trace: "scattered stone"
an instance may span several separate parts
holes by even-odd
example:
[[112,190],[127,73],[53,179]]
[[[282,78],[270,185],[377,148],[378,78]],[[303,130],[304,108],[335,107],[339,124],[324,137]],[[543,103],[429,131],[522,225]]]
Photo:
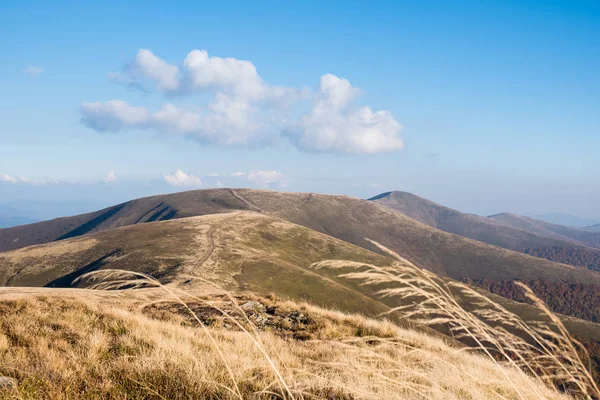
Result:
[[0,390],[7,389],[11,389],[16,388],[17,384],[17,383],[16,379],[9,377],[4,376],[0,376]]
[[248,310],[260,310],[264,309],[264,305],[259,302],[255,301],[249,301],[247,302],[241,306],[242,309],[247,311]]

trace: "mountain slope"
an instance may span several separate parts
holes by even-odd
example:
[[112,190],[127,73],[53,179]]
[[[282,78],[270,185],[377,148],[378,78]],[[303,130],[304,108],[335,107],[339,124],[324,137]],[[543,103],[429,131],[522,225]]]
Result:
[[389,265],[390,259],[344,242],[293,224],[255,212],[233,212],[132,226],[104,231],[81,237],[0,253],[0,285],[5,286],[71,287],[84,285],[73,281],[85,273],[109,268],[136,271],[151,275],[165,283],[177,283],[188,289],[205,289],[204,279],[230,290],[248,290],[262,294],[277,293],[297,300],[306,299],[314,303],[347,311],[376,315],[389,309],[386,305],[354,289],[359,286],[352,282],[339,283],[324,271],[317,273],[309,268],[313,262],[334,258]]
[[[387,192],[369,200],[391,208],[419,221],[444,231],[497,246],[554,261],[595,270],[600,270],[600,249],[592,248],[571,238],[564,236],[557,232],[553,232],[540,226],[528,230],[523,226],[509,226],[500,219],[488,218],[471,214],[465,214],[406,192]],[[588,234],[589,238],[594,234]]]
[[366,248],[379,251],[364,238],[371,238],[396,251],[416,264],[435,272],[457,279],[484,279],[505,280],[541,278],[552,281],[593,283],[598,281],[600,275],[592,272],[522,255],[432,228],[389,208],[372,202],[344,196],[297,193],[285,193],[244,189],[211,189],[185,192],[139,199],[90,214],[39,223],[27,226],[0,230],[5,245],[19,248],[24,241],[21,236],[47,242],[138,223],[226,212],[234,210],[252,210],[275,216]]
[[[347,260],[384,266],[391,265],[392,259],[301,226],[259,213],[245,211],[195,217],[118,228],[71,239],[0,253],[0,285],[57,288],[84,287],[86,282],[74,282],[81,274],[104,269],[123,269],[149,274],[163,282],[178,285],[186,290],[207,293],[216,290],[212,283],[232,292],[248,291],[261,295],[273,294],[298,301],[307,301],[318,306],[375,317],[395,307],[409,305],[403,299],[378,296],[376,287],[363,286],[359,282],[342,277],[334,270],[310,268],[313,263],[330,259]],[[565,322],[573,332],[586,341],[600,342],[600,326],[568,317]],[[527,320],[538,318],[538,312],[529,306],[491,295],[494,300]]]
[[[581,298],[585,299],[596,298],[600,290],[600,274],[580,268],[555,263],[514,252],[432,228],[389,208],[372,202],[349,197],[301,193],[284,193],[243,189],[215,189],[194,191],[139,199],[92,214],[34,224],[29,232],[13,228],[0,231],[7,242],[17,245],[14,241],[14,234],[26,234],[33,238],[51,240],[50,232],[55,232],[54,239],[94,232],[104,232],[115,227],[168,218],[178,219],[189,216],[230,212],[234,210],[251,210],[297,224],[362,247],[379,252],[366,238],[373,239],[394,250],[417,265],[456,280],[470,280],[486,288],[490,283],[504,286],[514,280],[530,281],[541,280],[545,286],[568,287],[560,294],[566,299]],[[152,270],[165,272],[183,262],[176,253],[169,261],[155,257],[146,266]],[[88,267],[92,269],[106,260],[120,260],[118,265],[127,266],[121,254],[106,252],[86,258]],[[569,314],[588,317],[583,311],[587,304],[569,304]],[[9,284],[28,284],[29,274],[24,273],[12,279]],[[516,298],[514,292],[502,290],[502,294],[509,298]],[[150,230],[154,224],[142,224],[142,228]],[[139,249],[138,253],[150,250],[154,245]],[[45,283],[53,281],[39,272]],[[190,239],[176,239],[184,243]],[[16,267],[10,267],[14,274]],[[66,227],[72,228],[65,233]]]
[[555,237],[567,240],[573,240],[591,247],[600,248],[600,233],[589,232],[581,229],[573,228],[554,224],[524,216],[506,213],[502,213],[488,217],[504,225],[536,234],[548,237]]

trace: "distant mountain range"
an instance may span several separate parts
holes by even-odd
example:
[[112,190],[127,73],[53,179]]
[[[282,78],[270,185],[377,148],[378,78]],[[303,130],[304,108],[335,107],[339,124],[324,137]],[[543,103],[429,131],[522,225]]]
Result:
[[562,213],[546,213],[542,214],[528,214],[527,216],[535,219],[554,224],[559,225],[570,227],[579,228],[583,228],[600,223],[600,219],[585,218],[573,215]]
[[512,214],[499,214],[488,217],[462,213],[458,211],[438,204],[410,193],[396,191],[382,194],[375,197],[370,200],[398,211],[407,216],[428,225],[444,231],[486,243],[553,261],[594,270],[600,271],[600,233],[586,231],[579,229],[566,227]]

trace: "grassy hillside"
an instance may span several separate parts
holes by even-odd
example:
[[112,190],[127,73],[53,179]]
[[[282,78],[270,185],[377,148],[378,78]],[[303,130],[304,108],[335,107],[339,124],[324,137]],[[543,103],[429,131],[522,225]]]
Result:
[[[318,342],[306,342],[300,353],[284,356],[286,377],[292,377],[294,390],[328,398],[346,398],[346,389],[353,393],[348,398],[386,397],[415,398],[415,388],[400,389],[392,382],[398,378],[411,383],[413,371],[405,363],[399,368],[396,357],[405,357],[393,349],[409,335],[431,338],[439,335],[425,325],[418,325],[418,332],[408,333],[385,323],[369,321],[360,316],[348,317],[298,304],[304,300],[322,307],[375,317],[399,307],[414,306],[415,297],[384,296],[379,290],[395,287],[385,283],[368,284],[349,275],[354,265],[396,269],[402,267],[394,259],[261,212],[235,212],[129,226],[7,252],[0,254],[0,279],[9,285],[30,287],[0,289],[0,334],[0,350],[10,369],[0,364],[0,373],[17,379],[21,396],[79,398],[84,384],[98,389],[84,391],[89,397],[106,398],[125,392],[132,398],[198,396],[227,397],[232,387],[217,355],[200,342],[193,346],[203,349],[198,355],[203,361],[198,364],[187,346],[185,358],[180,356],[173,344],[181,341],[170,328],[178,326],[199,333],[198,322],[210,327],[214,341],[226,346],[240,390],[247,394],[264,389],[270,372],[262,370],[261,375],[266,381],[248,373],[248,368],[259,371],[260,359],[249,350],[227,345],[232,340],[243,343],[244,337],[227,318],[215,310],[228,307],[227,316],[239,312],[222,294],[220,287],[235,295],[248,312],[251,321],[270,350],[284,348],[295,349],[296,343],[314,339]],[[164,303],[166,294],[159,289],[145,289],[126,292],[98,292],[82,288],[96,281],[84,280],[75,284],[81,289],[67,289],[80,274],[108,268],[122,268],[150,274],[174,291],[188,297],[189,310],[181,305]],[[491,394],[480,389],[494,373],[485,372],[471,392],[456,393],[428,366],[433,375],[425,386],[419,383],[423,398],[461,398],[467,393],[474,398],[487,398]],[[367,389],[361,380],[350,384],[346,377],[332,385],[320,384],[314,388],[291,372],[326,374],[325,383],[337,376],[342,360],[364,369],[354,373],[374,374]],[[575,319],[562,318],[568,329],[585,342],[591,350],[600,341],[600,326]],[[526,321],[546,321],[534,307],[492,296],[493,301],[520,315]],[[365,362],[380,350],[394,361],[373,361],[380,369],[393,365],[391,370],[366,371],[367,366],[347,357],[355,352]],[[476,299],[458,292],[453,293],[467,311],[480,309]],[[402,313],[394,312],[388,316],[401,325],[414,330],[416,321],[404,319]],[[327,371],[326,365],[312,364],[311,354],[321,354],[335,371]],[[338,260],[342,268],[314,267],[324,260]],[[423,344],[412,343],[409,352],[424,354]],[[448,333],[452,326],[436,322],[434,326],[439,332]],[[73,354],[72,358],[57,360],[55,351]],[[421,363],[434,358],[437,364],[442,357],[426,354]],[[193,366],[211,374],[186,373]],[[311,369],[297,361],[301,354],[305,362],[319,367]],[[504,388],[501,396],[512,398],[511,390]],[[292,303],[281,303],[277,298],[291,299]],[[68,368],[75,363],[79,366],[76,372]],[[147,361],[136,363],[137,356]],[[115,320],[111,315],[126,316]],[[324,355],[325,347],[333,351]],[[177,383],[169,376],[178,376]]]
[[[61,236],[66,237],[95,232],[99,234],[85,238],[99,238],[107,229],[144,222],[217,213],[214,217],[235,210],[248,210],[294,223],[376,252],[380,251],[364,238],[371,238],[392,249],[417,265],[439,274],[459,280],[489,281],[538,280],[552,283],[589,285],[593,292],[600,284],[600,274],[580,268],[555,263],[499,248],[430,227],[385,206],[351,197],[300,193],[284,193],[243,189],[213,189],[187,192],[139,199],[90,215],[45,222],[33,225],[29,235],[53,239],[48,232],[65,230],[64,226],[74,226],[76,221],[82,223]],[[127,249],[123,246],[86,253],[84,266],[94,269],[108,261],[115,266],[129,268],[132,258],[126,256],[129,247],[138,254],[151,254],[154,248],[160,249],[160,243],[168,243],[165,248],[178,248],[173,243],[187,244],[182,252],[163,258],[152,256],[152,261],[143,265],[150,271],[158,271],[165,275],[160,279],[169,279],[170,272],[177,271],[186,263],[180,257],[188,257],[190,238],[180,238],[176,231],[162,240],[163,232],[151,233],[153,224],[142,224],[149,238],[155,238],[152,245],[144,246],[141,241],[134,241]],[[35,256],[29,260],[27,253],[0,253],[4,271],[9,271],[4,279],[10,285],[28,285],[33,278],[40,284],[64,285],[53,280],[61,278],[45,276],[44,270],[36,267]],[[14,242],[13,236],[24,232],[11,229],[0,231],[10,242]],[[27,268],[19,272],[18,259],[27,260]],[[245,281],[242,275],[240,282],[250,287],[255,284],[252,280]],[[565,298],[572,298],[570,291]],[[63,259],[59,265],[66,265]],[[252,271],[252,265],[245,270]]]
[[[572,398],[545,387],[540,381],[526,376],[509,366],[503,366],[477,355],[470,354],[424,334],[398,328],[391,324],[324,310],[310,305],[251,298],[254,309],[246,308],[249,321],[256,331],[244,332],[227,318],[211,317],[194,307],[200,318],[196,321],[173,305],[164,308],[159,304],[140,308],[141,302],[124,298],[103,297],[96,293],[56,293],[51,289],[43,295],[23,297],[0,291],[0,376],[10,380],[12,387],[0,389],[0,398],[39,399],[181,399],[198,398],[371,399],[375,398],[398,399],[565,399]],[[205,298],[207,302],[226,308],[232,305],[219,299]]]
[[544,236],[551,237],[557,237],[569,240],[573,240],[591,247],[600,248],[600,233],[587,231],[585,229],[580,229],[554,224],[523,216],[513,214],[503,213],[488,217],[507,226]]
[[[165,283],[177,284],[188,290],[215,290],[206,280],[230,291],[249,291],[263,295],[273,294],[299,301],[307,301],[323,307],[374,316],[407,304],[405,300],[379,296],[376,292],[381,288],[365,286],[328,269],[314,270],[310,265],[324,260],[337,259],[386,266],[393,262],[390,258],[324,234],[258,212],[233,212],[124,227],[51,243],[0,253],[0,284],[8,286],[65,288],[86,286],[86,282],[72,282],[85,273],[106,269],[121,269],[146,273]],[[568,322],[573,331],[584,338],[600,343],[600,326],[588,325],[582,321],[573,320]],[[528,320],[537,318],[537,312],[527,305],[507,301],[505,306]]]
[[504,214],[499,214],[488,218],[476,215],[463,213],[406,192],[387,192],[370,200],[394,209],[409,217],[441,230],[497,246],[553,261],[587,268],[593,270],[600,270],[600,249],[590,248],[600,243],[600,235],[538,221],[529,218]]

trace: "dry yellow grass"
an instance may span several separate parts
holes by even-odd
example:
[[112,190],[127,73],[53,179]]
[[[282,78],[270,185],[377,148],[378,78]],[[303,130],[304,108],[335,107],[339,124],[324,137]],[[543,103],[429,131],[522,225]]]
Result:
[[[281,318],[277,324],[257,324],[230,292],[222,291],[220,297],[207,297],[183,290],[176,284],[165,285],[145,274],[118,270],[101,270],[82,277],[96,282],[96,289],[139,289],[128,291],[50,291],[46,297],[30,291],[26,297],[0,299],[0,375],[14,377],[18,383],[14,388],[0,392],[0,398],[13,399],[177,399],[192,398],[375,399],[567,399],[570,395],[558,393],[555,385],[579,399],[600,397],[574,342],[559,321],[530,293],[531,298],[549,318],[550,325],[532,327],[489,299],[461,284],[443,281],[433,274],[418,268],[389,250],[380,246],[398,261],[385,267],[342,260],[331,260],[313,264],[315,268],[341,269],[343,276],[376,286],[380,295],[415,299],[415,307],[391,309],[419,319],[425,324],[446,324],[457,338],[466,337],[480,353],[475,353],[422,332],[403,329],[393,324],[292,302],[275,302],[278,308],[306,312],[310,327],[300,335],[288,335],[289,331],[305,329],[302,322]],[[220,323],[210,325],[198,311],[197,304],[217,311]],[[477,309],[466,311],[453,295],[457,289],[463,298],[472,297]],[[148,313],[148,303],[155,307],[160,301],[174,303],[166,312]],[[530,336],[528,341],[513,333],[513,329],[522,329]],[[210,281],[196,277],[205,286],[213,285],[213,292],[221,290]]]
[[[0,399],[130,399],[247,398],[446,399],[507,399],[568,398],[507,366],[501,372],[494,363],[480,356],[467,353],[421,333],[401,329],[393,324],[287,302],[281,306],[300,308],[319,323],[311,341],[300,341],[278,337],[277,332],[257,331],[249,334],[239,330],[220,327],[202,329],[185,324],[181,316],[172,315],[166,320],[149,318],[133,308],[129,310],[102,301],[50,296],[0,302],[0,374],[15,377],[19,382],[16,390],[1,392]],[[505,373],[520,390],[520,394],[506,381]],[[257,348],[256,339],[264,346],[265,355]],[[289,386],[289,394],[282,384]]]
[[[330,268],[344,271],[340,276],[361,281],[364,285],[379,286],[377,294],[384,297],[400,297],[413,300],[413,304],[392,309],[389,313],[396,312],[427,325],[444,325],[455,338],[471,343],[473,348],[488,356],[523,399],[522,390],[504,370],[504,366],[508,365],[522,371],[523,376],[532,376],[550,386],[555,386],[580,398],[600,398],[600,391],[592,375],[589,359],[584,347],[571,336],[559,318],[524,284],[517,282],[527,297],[547,320],[543,322],[528,323],[479,292],[461,283],[443,280],[439,276],[418,267],[381,244],[368,240],[398,261],[389,267],[381,267],[374,265],[342,260],[328,260],[313,264],[313,268]],[[470,299],[470,311],[463,306],[464,299]]]

